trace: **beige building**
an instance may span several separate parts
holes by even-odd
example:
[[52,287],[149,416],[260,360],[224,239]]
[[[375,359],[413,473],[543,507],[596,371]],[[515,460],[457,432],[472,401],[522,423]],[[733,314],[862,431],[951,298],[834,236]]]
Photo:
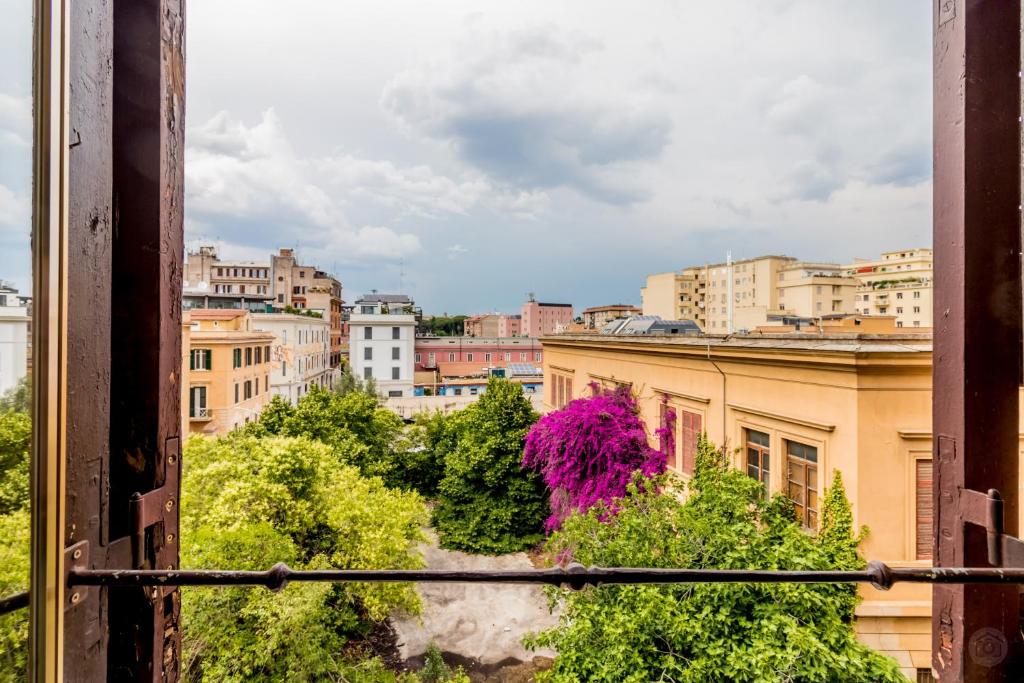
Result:
[[184,287],[188,298],[205,304],[215,299],[219,308],[243,308],[256,312],[271,310],[282,311],[287,307],[318,312],[330,324],[330,361],[332,367],[337,367],[341,360],[343,331],[342,288],[340,281],[313,266],[298,264],[292,249],[280,249],[278,254],[271,256],[269,262],[221,261],[214,246],[202,246],[186,253],[184,268]]
[[251,314],[251,325],[253,329],[273,334],[271,349],[272,370],[270,376],[270,390],[272,394],[281,396],[293,405],[313,387],[330,388],[333,384],[333,371],[330,365],[330,326],[327,320],[306,315],[282,313]]
[[[677,412],[676,451],[669,463],[685,480],[692,470],[697,435],[704,430],[715,443],[726,444],[734,454],[734,465],[763,482],[770,493],[782,492],[792,498],[807,528],[817,526],[818,500],[836,470],[842,473],[857,524],[871,529],[862,549],[866,558],[883,560],[892,566],[929,566],[931,561],[932,516],[931,479],[931,336],[900,330],[898,335],[834,333],[824,338],[805,334],[754,335],[731,338],[556,336],[543,338],[545,409],[557,408],[587,392],[590,381],[606,386],[628,384],[638,393],[643,417],[652,433],[659,424],[663,396]],[[857,633],[865,643],[896,658],[911,681],[931,667],[930,588],[922,585],[899,584],[885,593],[866,586],[858,611]]]
[[183,369],[188,388],[182,412],[188,416],[189,432],[211,435],[222,435],[257,418],[270,398],[271,348],[274,338],[273,334],[252,329],[251,314],[243,310],[220,309],[216,310],[194,309],[189,312],[189,331],[183,342],[188,344],[187,362]]
[[708,334],[725,334],[745,329],[750,330],[767,323],[770,316],[782,314],[789,316],[812,317],[837,313],[852,313],[855,309],[856,282],[839,264],[799,262],[794,257],[769,255],[755,258],[688,268],[681,271],[648,276],[646,285],[641,291],[643,315],[658,315],[667,320],[693,320]]
[[874,260],[855,259],[853,263],[844,267],[848,276],[855,277],[860,283],[855,293],[855,311],[867,315],[895,315],[897,327],[906,328],[931,328],[933,324],[933,267],[932,248],[917,248],[883,253],[880,259]]
[[[598,330],[610,321],[641,314],[642,310],[632,305],[620,304],[614,304],[603,306],[591,307],[583,310],[581,314],[582,318],[582,322],[585,329]],[[677,318],[664,318],[667,319],[679,319]]]

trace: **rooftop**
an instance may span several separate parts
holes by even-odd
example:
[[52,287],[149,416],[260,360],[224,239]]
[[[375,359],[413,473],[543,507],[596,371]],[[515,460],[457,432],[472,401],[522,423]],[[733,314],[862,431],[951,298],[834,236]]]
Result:
[[407,295],[403,294],[386,294],[370,293],[361,295],[356,301],[355,304],[366,303],[413,303],[411,298]]
[[871,334],[833,333],[819,336],[797,333],[766,333],[754,336],[738,335],[705,335],[699,336],[669,335],[554,335],[540,338],[543,344],[571,343],[632,345],[639,346],[672,346],[697,349],[747,349],[844,352],[851,353],[930,353],[932,349],[932,333]]

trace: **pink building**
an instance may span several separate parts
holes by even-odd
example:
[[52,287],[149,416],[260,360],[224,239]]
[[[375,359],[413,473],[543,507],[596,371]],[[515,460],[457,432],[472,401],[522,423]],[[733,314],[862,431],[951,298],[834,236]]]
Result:
[[571,304],[553,303],[543,303],[532,299],[523,304],[521,318],[521,335],[534,338],[555,333],[571,324],[573,320],[573,308]]
[[484,337],[499,338],[520,336],[521,327],[520,322],[522,316],[494,313],[471,316],[464,321],[464,335],[472,337]]
[[499,338],[463,337],[419,337],[415,339],[414,352],[415,371],[439,370],[442,376],[467,376],[483,373],[487,368],[504,367],[515,363],[541,366],[543,359],[542,347],[537,339],[524,337]]
[[521,315],[500,315],[498,322],[498,327],[497,336],[502,338],[513,337],[518,337],[522,335]]

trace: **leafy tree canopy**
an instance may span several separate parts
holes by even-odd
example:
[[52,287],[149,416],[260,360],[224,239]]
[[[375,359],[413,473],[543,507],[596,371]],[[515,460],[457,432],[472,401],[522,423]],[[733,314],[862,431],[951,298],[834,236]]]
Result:
[[538,417],[519,385],[505,379],[490,378],[486,391],[477,402],[464,409],[458,419],[457,442],[445,459],[445,474],[439,486],[439,496],[434,518],[442,547],[472,552],[499,554],[521,550],[538,542],[546,507],[543,485],[539,475],[520,469],[524,438]]
[[[557,627],[528,639],[530,645],[554,647],[558,652],[553,668],[537,680],[632,682],[667,680],[686,682],[766,681],[878,683],[904,681],[895,662],[856,641],[852,620],[856,596],[848,586],[785,584],[698,584],[694,585],[605,587],[560,595],[565,607]],[[727,467],[727,457],[702,438],[687,501],[658,491],[657,481],[630,485],[627,496],[617,501],[614,516],[600,506],[568,518],[548,542],[548,549],[559,558],[599,566],[779,569],[858,569],[863,567],[846,513],[850,509],[837,479],[825,500],[820,534],[812,535],[798,526],[791,503],[780,497],[765,499],[761,483]]]
[[[220,439],[191,438],[184,453],[185,472],[182,484],[182,566],[197,568],[264,569],[281,560],[294,568],[419,568],[423,563],[417,549],[428,514],[419,495],[389,490],[380,479],[362,477],[356,468],[343,464],[328,445],[309,439],[239,433]],[[183,589],[184,655],[190,679],[224,681],[337,680],[343,670],[342,648],[349,639],[366,633],[373,621],[383,620],[392,609],[417,610],[419,601],[412,587],[403,584],[343,585],[294,583],[278,593],[252,588]]]

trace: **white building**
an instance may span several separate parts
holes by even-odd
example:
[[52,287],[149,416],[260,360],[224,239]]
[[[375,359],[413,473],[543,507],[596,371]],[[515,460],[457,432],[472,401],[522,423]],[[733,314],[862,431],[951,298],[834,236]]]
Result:
[[272,346],[270,384],[272,394],[281,396],[294,404],[314,386],[328,388],[332,387],[333,371],[330,365],[330,322],[326,319],[303,315],[280,313],[251,313],[252,329],[274,333],[275,340]]
[[30,314],[25,302],[13,287],[4,283],[0,283],[0,395],[12,390],[27,373],[28,359]]
[[405,295],[390,295],[373,293],[364,295],[356,301],[349,321],[350,339],[350,362],[353,374],[360,379],[373,379],[380,394],[385,397],[411,397],[414,393],[414,352],[416,317],[412,300]]

